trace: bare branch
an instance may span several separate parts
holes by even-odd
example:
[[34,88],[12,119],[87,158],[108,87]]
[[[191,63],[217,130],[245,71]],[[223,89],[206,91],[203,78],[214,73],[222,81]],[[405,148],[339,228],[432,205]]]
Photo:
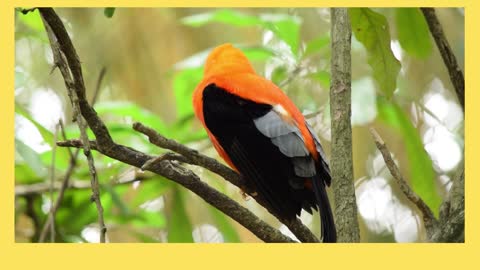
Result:
[[[98,214],[98,221],[100,229],[100,242],[105,243],[106,228],[103,215],[103,207],[100,198],[100,190],[96,171],[93,158],[91,154],[89,140],[80,110],[80,104],[77,89],[81,84],[84,88],[83,78],[80,70],[75,70],[75,63],[66,58],[68,52],[76,54],[70,41],[71,48],[67,48],[64,44],[60,43],[60,39],[64,34],[69,41],[68,35],[60,19],[51,8],[39,8],[49,39],[54,57],[55,64],[60,70],[64,78],[68,93],[72,106],[74,115],[78,126],[80,130],[81,137],[83,144],[84,153],[87,158],[92,185],[92,200],[95,202]],[[79,69],[80,69],[79,61],[77,61]],[[50,216],[53,220],[53,215]],[[53,221],[49,223],[53,224]]]
[[346,8],[331,8],[331,30],[332,42],[331,71],[330,106],[331,123],[332,145],[331,162],[332,182],[334,194],[335,208],[335,215],[337,227],[338,242],[360,242],[355,191],[353,177],[352,142],[351,115],[351,32],[349,17]]
[[[156,131],[137,122],[132,125],[134,129],[144,134],[148,137],[150,142],[162,148],[176,152],[185,158],[183,161],[190,164],[203,167],[221,176],[225,179],[245,192],[250,193],[243,184],[240,175],[231,169],[212,158],[202,155],[198,151],[189,148],[171,139],[166,138],[156,132]],[[301,242],[318,242],[318,240],[311,232],[299,219],[291,220],[285,220],[276,215],[274,211],[270,209],[266,202],[261,200],[259,197],[250,195],[253,198],[281,222],[290,229],[290,230]],[[148,161],[143,165],[148,167],[156,161],[154,160],[162,160],[166,157],[161,156]]]
[[415,204],[422,214],[423,216],[423,222],[425,226],[428,239],[432,236],[438,224],[438,222],[433,214],[433,213],[426,203],[413,191],[404,179],[398,167],[395,163],[384,141],[376,131],[374,128],[370,128],[370,131],[378,149],[381,153],[384,159],[385,163],[391,174],[400,188],[404,195],[414,204]]
[[[49,192],[50,188],[49,184],[43,183],[34,183],[36,184],[16,185],[15,188],[15,196],[27,197],[34,195],[40,195],[44,193]],[[53,186],[53,192],[60,192],[57,198],[57,202],[59,202],[60,194],[65,193],[66,189],[71,190],[78,190],[91,189],[91,182],[79,180],[69,180],[65,188],[65,181],[56,181]],[[133,179],[130,179],[125,181],[121,181],[112,183],[112,186],[118,186],[131,184],[136,181],[140,181],[143,182],[148,181],[153,178],[146,176],[137,176]],[[64,178],[66,179],[70,171],[70,166]],[[54,207],[55,209],[56,203]]]
[[436,15],[434,8],[421,8],[421,9],[429,27],[431,33],[436,43],[445,64],[449,73],[451,81],[455,89],[456,94],[459,102],[464,112],[465,108],[464,76],[460,67],[459,66],[455,56],[446,38],[442,27]]
[[166,138],[161,135],[154,130],[140,123],[137,122],[133,124],[133,129],[144,134],[148,137],[150,142],[157,146],[161,148],[170,150],[179,154],[187,158],[188,163],[206,168],[211,171],[221,176],[226,180],[238,187],[242,188],[241,180],[239,175],[231,169],[212,158],[202,155],[197,151],[193,149],[187,147],[171,139]]
[[[54,227],[56,214],[61,204],[66,190],[69,186],[70,179],[73,173],[76,163],[80,149],[78,147],[73,154],[71,148],[67,148],[70,158],[69,163],[69,167],[67,168],[66,173],[62,182],[61,186],[57,188],[59,191],[57,198],[53,206],[45,223],[39,238],[38,242],[43,242],[46,235],[47,230],[46,230],[49,226]],[[95,104],[100,88],[101,83],[107,69],[102,68],[98,78],[96,87],[92,101],[92,105]],[[59,123],[60,130],[64,140],[67,140],[64,124],[60,118]],[[51,185],[49,188],[51,195],[55,189],[54,177],[54,173],[52,171],[52,180]],[[14,190],[17,197],[17,185]],[[87,185],[86,188],[91,188],[91,185]],[[53,141],[57,142],[56,137]],[[55,143],[54,148],[55,149],[57,145]],[[50,200],[53,202],[53,198]],[[54,155],[52,155],[53,160]],[[54,150],[51,151],[54,153]],[[29,189],[25,187],[23,188]],[[51,169],[54,170],[54,168]]]
[[[178,160],[186,163],[203,167],[221,176],[226,180],[240,188],[242,188],[240,177],[237,173],[216,160],[198,153],[198,151],[189,148],[173,140],[165,138],[153,130],[139,123],[134,123],[134,129],[148,136],[150,141],[156,145],[165,149],[174,150],[184,154],[179,156],[172,156],[172,153],[167,153],[161,156],[149,159],[139,167],[146,167],[150,168],[162,160]],[[318,238],[298,219],[293,220],[291,221],[282,219],[276,216],[301,242],[318,242]],[[79,140],[70,140],[63,142],[57,142],[58,146],[67,147],[82,147],[82,142]],[[252,197],[261,205],[268,210],[266,203],[260,200],[256,197]],[[96,141],[90,141],[93,150],[98,150]]]
[[430,242],[439,243],[461,243],[465,242],[465,237],[464,232],[465,228],[464,223],[465,225],[465,215],[464,208],[460,208],[449,214],[449,218],[443,223],[439,227],[429,239]]
[[[38,241],[43,243],[50,228],[50,242],[54,242],[55,236],[55,225],[53,221],[53,217],[55,216],[56,210],[54,207],[50,207],[49,215],[43,227]],[[53,202],[54,200],[53,193],[54,193],[53,189],[55,176],[55,167],[56,149],[57,145],[53,145],[52,150],[52,158],[50,172],[50,180],[49,187],[50,201]],[[61,120],[58,121],[60,122],[56,125],[54,135],[54,142],[57,141],[58,131],[60,124]]]
[[[433,242],[464,242],[464,226],[465,222],[464,217],[464,167],[463,163],[457,172],[448,198],[443,203],[441,207],[440,218],[440,225],[438,229],[429,240]],[[464,76],[461,69],[458,64],[455,56],[446,38],[442,27],[436,15],[434,8],[421,8],[425,18],[429,26],[431,34],[434,38],[441,55],[449,73],[450,79],[455,89],[456,94],[463,111],[465,111],[465,88]]]

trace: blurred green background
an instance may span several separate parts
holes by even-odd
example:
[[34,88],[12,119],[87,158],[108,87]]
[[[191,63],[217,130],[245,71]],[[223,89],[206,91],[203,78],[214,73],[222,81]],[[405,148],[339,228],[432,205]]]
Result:
[[[281,86],[306,116],[321,139],[328,156],[330,152],[329,88],[330,80],[330,13],[328,8],[250,8],[234,9],[176,8],[95,9],[85,8],[62,9],[57,10],[67,28],[82,63],[88,98],[93,97],[101,69],[106,67],[106,75],[99,89],[99,95],[94,107],[107,125],[116,142],[156,155],[163,152],[131,129],[131,123],[138,121],[154,128],[163,135],[218,158],[199,123],[193,116],[191,94],[202,77],[204,59],[213,47],[228,42],[242,49],[253,63],[257,72]],[[419,9],[391,9],[350,9],[352,26],[352,98],[353,151],[356,193],[363,242],[411,242],[424,241],[426,236],[418,210],[404,197],[388,171],[368,132],[368,127],[374,126],[384,139],[405,177],[437,215],[440,201],[446,196],[457,167],[463,166],[464,150],[464,116],[455,96],[448,74]],[[69,154],[66,148],[54,148],[55,132],[58,140],[64,140],[60,132],[56,131],[59,118],[65,123],[66,138],[79,138],[79,131],[72,119],[71,108],[61,74],[56,70],[51,73],[53,62],[50,46],[38,11],[24,15],[16,11],[15,22],[15,186],[15,234],[17,242],[36,242],[57,193],[49,191],[53,150],[55,154],[53,180],[62,182],[69,164]],[[159,176],[139,170],[93,152],[100,182],[109,242],[259,242],[255,236],[187,190]],[[68,189],[56,216],[54,240],[58,242],[98,242],[97,210],[90,200],[88,167],[84,155],[80,155],[70,181],[75,188]],[[290,236],[288,229],[250,199],[243,199],[239,190],[216,175],[198,167],[188,166],[210,185],[238,201],[260,217]],[[461,67],[464,67],[464,9],[436,9],[446,35]],[[313,217],[303,212],[301,220],[319,235],[318,212]]]

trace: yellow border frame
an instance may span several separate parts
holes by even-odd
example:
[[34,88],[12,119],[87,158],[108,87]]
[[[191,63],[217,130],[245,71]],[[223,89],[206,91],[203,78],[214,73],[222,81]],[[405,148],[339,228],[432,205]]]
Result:
[[[96,269],[102,267],[106,269],[133,269],[143,267],[162,269],[170,268],[181,269],[188,267],[196,268],[232,268],[297,269],[308,265],[318,269],[342,269],[346,267],[355,268],[361,266],[372,268],[408,269],[412,268],[437,269],[455,269],[476,268],[479,264],[473,255],[479,253],[479,231],[480,195],[474,193],[480,191],[479,176],[479,166],[473,167],[476,162],[473,149],[479,149],[480,128],[474,119],[475,115],[480,115],[480,106],[474,106],[473,101],[480,101],[478,65],[480,63],[478,25],[480,25],[480,0],[433,0],[425,1],[401,0],[379,1],[371,0],[363,1],[329,0],[319,1],[297,0],[265,1],[251,0],[209,1],[202,4],[192,0],[175,1],[171,3],[164,1],[140,0],[136,1],[122,0],[118,1],[106,0],[91,1],[85,0],[43,1],[27,0],[23,1],[1,0],[0,5],[0,83],[0,149],[4,154],[0,156],[0,265],[2,269],[44,268],[53,269],[67,268],[72,269]],[[296,245],[276,244],[267,245],[259,244],[113,244],[104,245],[92,244],[77,245],[55,244],[15,244],[14,236],[14,90],[14,6],[69,6],[73,7],[88,6],[102,7],[109,6],[148,6],[167,7],[172,5],[180,7],[185,6],[280,6],[308,7],[317,6],[374,6],[389,7],[408,6],[465,7],[465,36],[466,91],[465,160],[466,178],[466,244],[339,244],[333,245],[311,244]]]

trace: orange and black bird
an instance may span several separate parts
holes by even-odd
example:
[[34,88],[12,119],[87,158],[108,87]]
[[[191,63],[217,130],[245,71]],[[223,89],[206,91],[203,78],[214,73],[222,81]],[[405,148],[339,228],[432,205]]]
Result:
[[333,217],[326,191],[326,186],[330,186],[331,180],[328,162],[319,140],[299,110],[284,92],[272,82],[256,74],[251,64],[241,51],[230,44],[225,44],[213,49],[206,60],[203,79],[197,86],[193,95],[193,103],[195,114],[204,126],[214,146],[222,158],[241,175],[246,187],[268,204],[271,211],[281,218],[291,220],[299,216],[302,208],[311,214],[313,209],[320,211],[321,227],[323,242],[336,242],[336,231]]

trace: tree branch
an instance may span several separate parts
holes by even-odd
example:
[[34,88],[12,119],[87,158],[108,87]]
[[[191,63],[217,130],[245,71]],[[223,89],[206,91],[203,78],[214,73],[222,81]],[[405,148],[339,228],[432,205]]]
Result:
[[[216,160],[198,153],[198,151],[189,148],[173,140],[164,137],[152,129],[140,123],[133,123],[134,129],[148,136],[150,141],[154,144],[162,148],[175,151],[181,155],[171,155],[174,153],[167,153],[161,156],[147,160],[141,167],[143,168],[148,163],[150,163],[147,169],[149,169],[154,165],[165,160],[178,160],[182,162],[203,167],[219,175],[237,187],[242,188],[241,180],[239,175],[231,169],[220,163]],[[298,219],[292,220],[284,220],[273,214],[278,219],[302,242],[318,242],[318,240],[306,226]],[[79,140],[70,140],[63,142],[58,142],[57,145],[64,147],[82,147],[82,142]],[[257,197],[252,196],[258,203],[268,210],[266,203],[262,201]],[[92,149],[98,150],[97,144],[95,141],[91,141]]]
[[[54,217],[56,213],[57,209],[56,207],[50,207],[48,217],[41,231],[40,236],[38,241],[43,243],[50,227],[50,242],[54,242],[55,236],[55,225],[53,221]],[[50,171],[50,180],[49,187],[50,201],[52,202],[54,201],[53,192],[54,194],[53,188],[55,176],[55,167],[56,149],[57,145],[53,145],[52,150],[52,159]],[[55,128],[54,138],[54,142],[57,142],[58,131],[60,124],[61,118]]]
[[[223,194],[212,188],[201,180],[198,176],[191,171],[169,160],[163,160],[150,166],[149,171],[163,176],[183,186],[196,194],[208,203],[215,207],[235,220],[248,229],[263,241],[268,242],[293,242],[293,241],[266,223],[262,221],[251,212]],[[109,151],[100,150],[106,148],[99,148],[98,143],[94,143],[91,148],[103,154],[127,164],[140,168],[145,163],[154,157],[140,152],[136,150],[122,145],[112,144],[113,149]],[[79,140],[72,140],[65,142],[59,142],[57,146],[82,147],[82,142]]]
[[[41,8],[40,11],[44,19],[48,24],[55,36],[56,42],[51,44],[54,51],[57,45],[62,53],[56,63],[64,65],[67,63],[70,73],[73,78],[64,75],[65,82],[68,89],[72,89],[78,98],[79,110],[82,115],[95,135],[97,143],[91,145],[92,149],[96,149],[105,155],[123,162],[140,168],[144,163],[152,158],[152,157],[131,148],[114,143],[104,123],[98,116],[94,109],[87,102],[80,62],[70,39],[60,19],[51,8]],[[251,231],[258,237],[264,241],[269,242],[292,242],[292,240],[267,224],[246,209],[200,180],[198,176],[191,171],[184,168],[168,160],[165,160],[152,166],[150,170],[180,184],[193,192],[212,205],[238,222]],[[90,143],[88,140],[81,140],[82,147]]]
[[[57,188],[59,190],[57,198],[45,223],[39,238],[38,242],[43,242],[45,237],[47,227],[52,226],[55,222],[55,217],[58,210],[63,200],[65,191],[69,187],[70,183],[70,179],[73,174],[74,168],[75,168],[80,148],[77,148],[73,154],[71,149],[67,148],[70,156],[69,165],[64,176],[61,186]],[[101,69],[97,82],[93,98],[92,99],[92,105],[96,103],[96,100],[100,91],[100,86],[106,72],[106,68],[105,67]],[[60,118],[59,122],[60,130],[64,140],[68,140],[67,139],[64,126],[62,121]],[[52,178],[52,184],[50,188],[50,193],[55,189],[55,184],[53,181],[53,175]],[[17,196],[17,185],[15,188],[15,193]],[[91,185],[87,185],[86,188],[91,188]],[[55,143],[58,139],[54,139]]]
[[[248,193],[250,193],[243,184],[240,175],[228,167],[220,163],[214,159],[201,154],[196,151],[176,142],[176,141],[166,138],[156,132],[156,131],[137,122],[133,124],[133,129],[144,134],[148,137],[150,142],[161,148],[167,149],[175,152],[181,155],[185,158],[183,161],[190,164],[203,167],[223,177],[227,181]],[[266,209],[281,222],[302,242],[318,242],[318,240],[311,232],[298,218],[294,220],[286,220],[276,215],[274,211],[269,208],[268,204],[259,197],[250,195],[253,198],[262,206]],[[163,159],[162,155],[159,160]]]
[[465,108],[464,76],[461,69],[458,64],[455,56],[446,38],[442,27],[436,15],[434,8],[421,8],[421,9],[429,27],[431,33],[436,43],[445,64],[449,73],[450,78],[459,102],[464,112]]
[[384,141],[376,131],[374,128],[370,128],[370,131],[378,149],[381,153],[387,167],[399,186],[404,195],[414,204],[415,204],[422,214],[423,218],[423,222],[427,233],[427,237],[430,239],[436,229],[438,222],[433,214],[433,213],[426,203],[413,191],[404,179],[398,167],[395,163]]
[[[86,126],[83,121],[82,115],[80,112],[80,93],[79,89],[83,90],[83,97],[85,97],[85,88],[78,58],[71,42],[61,20],[51,8],[39,8],[40,13],[49,39],[54,57],[54,65],[59,68],[64,78],[73,110],[73,114],[76,119],[77,124],[80,130],[80,134],[83,144],[84,153],[87,159],[92,185],[92,199],[95,203],[98,214],[98,221],[100,229],[100,242],[105,244],[106,227],[103,214],[103,207],[100,198],[100,190],[98,181],[98,177],[91,152],[88,137],[86,130]],[[74,55],[77,61],[73,61],[67,56]],[[64,41],[68,40],[70,42],[61,43],[61,37]]]
[[330,105],[331,125],[332,143],[331,166],[332,178],[335,206],[335,213],[338,235],[338,242],[360,242],[355,191],[353,177],[352,143],[351,116],[351,30],[347,10],[346,8],[331,8],[331,31],[332,41],[331,74],[332,81],[330,91]]
[[[465,192],[464,188],[464,166],[462,163],[454,178],[453,184],[448,198],[442,204],[440,214],[440,226],[430,239],[431,242],[464,242],[464,226],[465,222],[464,217],[464,196]],[[431,33],[435,41],[449,73],[450,79],[455,90],[456,95],[463,110],[465,113],[465,87],[464,76],[458,64],[455,56],[446,38],[442,27],[436,15],[434,8],[421,8],[428,25]]]

